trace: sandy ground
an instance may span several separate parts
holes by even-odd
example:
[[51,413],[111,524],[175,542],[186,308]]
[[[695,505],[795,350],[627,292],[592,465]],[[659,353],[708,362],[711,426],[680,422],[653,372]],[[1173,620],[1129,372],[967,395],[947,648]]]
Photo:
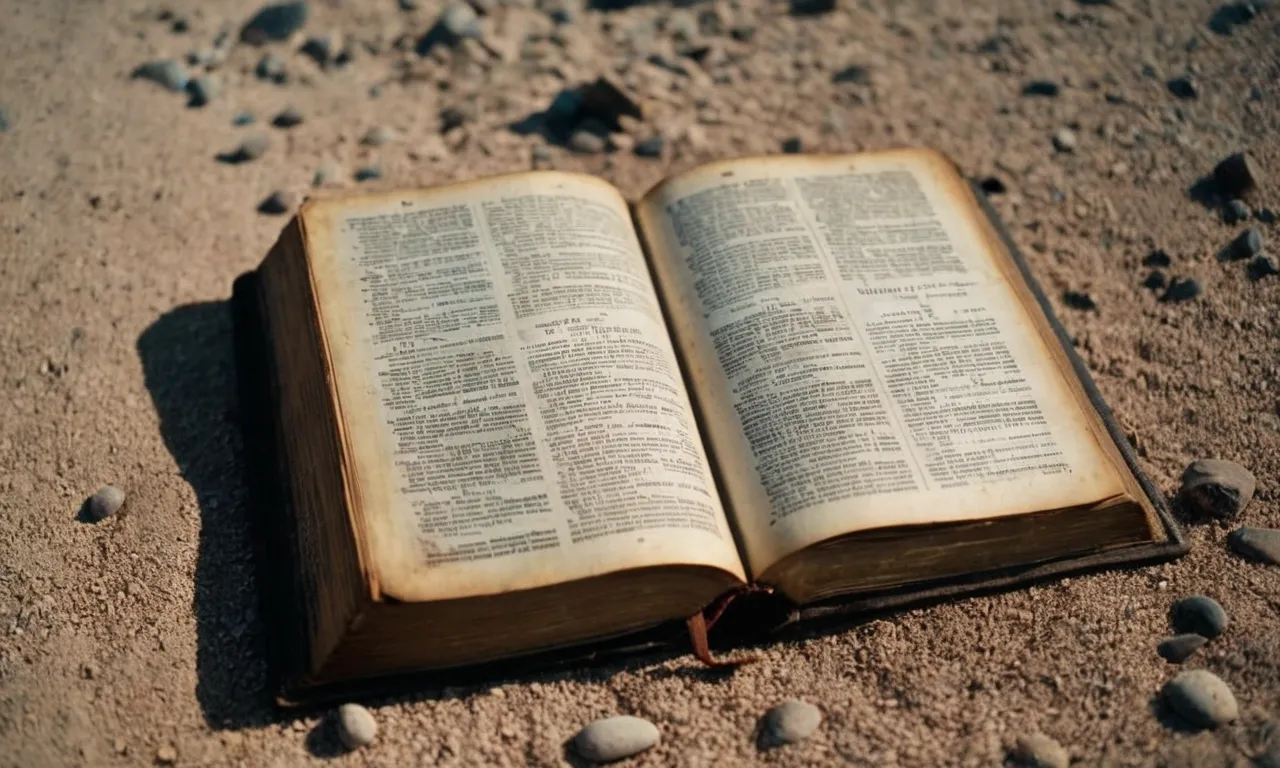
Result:
[[[308,33],[343,31],[357,53],[349,67],[325,73],[287,44],[274,44],[296,76],[283,87],[253,77],[259,51],[240,45],[218,69],[226,88],[204,109],[185,109],[183,98],[127,76],[140,62],[209,45],[224,23],[238,25],[255,10],[252,1],[171,3],[190,29],[178,35],[144,2],[0,0],[0,99],[11,125],[0,137],[0,765],[148,765],[172,747],[179,765],[510,765],[563,763],[566,742],[584,722],[611,713],[641,714],[659,724],[664,740],[635,765],[998,765],[1012,736],[1038,728],[1064,743],[1079,765],[1248,765],[1280,711],[1280,569],[1245,563],[1227,552],[1223,527],[1191,527],[1192,554],[1174,564],[1106,573],[891,615],[766,649],[764,662],[727,677],[709,676],[689,657],[648,659],[582,674],[539,676],[370,703],[382,727],[374,747],[341,757],[319,713],[284,715],[263,703],[264,653],[241,459],[227,298],[234,276],[257,265],[284,222],[254,209],[273,188],[305,193],[321,163],[340,163],[348,189],[356,166],[377,161],[385,175],[371,187],[416,186],[529,167],[543,139],[507,127],[544,108],[559,89],[614,71],[644,93],[647,123],[667,137],[662,160],[622,152],[581,156],[554,145],[541,165],[598,172],[634,196],[668,172],[714,158],[773,152],[795,135],[807,149],[852,150],[907,144],[936,145],[977,178],[995,174],[1009,189],[995,201],[1157,483],[1171,494],[1187,462],[1201,456],[1235,459],[1256,473],[1260,488],[1244,522],[1280,527],[1280,277],[1249,281],[1243,264],[1214,258],[1237,231],[1187,193],[1221,156],[1245,147],[1280,178],[1280,7],[1222,35],[1209,29],[1214,3],[1117,0],[1113,3],[844,0],[829,14],[796,18],[775,1],[583,10],[555,33],[546,13],[513,4],[483,20],[497,59],[462,52],[423,60],[392,45],[401,34],[421,35],[441,9],[436,0],[404,13],[393,0],[314,2]],[[1174,598],[1198,592],[1218,598],[1232,616],[1229,631],[1186,664],[1222,675],[1241,702],[1240,722],[1212,733],[1187,733],[1164,724],[1152,697],[1175,670],[1155,655]],[[827,720],[811,741],[766,754],[755,750],[752,728],[767,706],[792,695],[820,704]],[[1205,295],[1187,304],[1162,304],[1143,286],[1143,258],[1156,247],[1173,257],[1169,274],[1197,277]],[[95,526],[76,519],[83,498],[108,482],[128,491],[126,512]],[[673,50],[702,10],[718,13],[722,28],[699,67]],[[270,132],[272,146],[259,161],[234,166],[214,161],[253,130]],[[270,116],[292,103],[307,119],[288,133],[265,125]],[[1164,80],[1192,71],[1200,96],[1180,101]],[[1059,83],[1059,97],[1020,96],[1024,83],[1040,77]],[[357,140],[377,125],[394,127],[399,139],[376,149]],[[440,137],[440,109],[466,108],[464,128]],[[1079,135],[1075,152],[1055,152],[1050,137],[1068,125]],[[1098,310],[1065,307],[1065,290],[1089,292]],[[647,63],[652,51],[684,63],[685,75]],[[234,128],[231,117],[244,108],[258,115],[257,126]],[[1280,187],[1272,184],[1257,202],[1280,209]],[[734,25],[755,27],[750,43],[727,34]],[[1280,242],[1276,224],[1255,223],[1269,241]]]

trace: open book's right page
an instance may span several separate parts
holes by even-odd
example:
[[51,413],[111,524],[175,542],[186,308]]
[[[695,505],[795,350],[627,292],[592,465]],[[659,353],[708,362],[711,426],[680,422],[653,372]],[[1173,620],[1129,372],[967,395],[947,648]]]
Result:
[[1081,394],[1056,363],[1062,352],[1048,346],[961,178],[944,156],[923,149],[846,156],[779,157],[722,162],[673,177],[650,192],[638,207],[638,218],[651,258],[751,572],[757,575],[784,556],[823,539],[872,528],[961,521],[1085,505],[1122,495],[1130,485]]

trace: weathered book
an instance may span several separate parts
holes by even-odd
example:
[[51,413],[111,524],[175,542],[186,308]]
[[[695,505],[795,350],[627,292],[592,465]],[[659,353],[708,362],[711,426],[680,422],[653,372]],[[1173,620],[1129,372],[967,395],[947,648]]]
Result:
[[600,648],[630,648],[747,586],[784,604],[783,621],[901,604],[1099,565],[1176,556],[1185,546],[1161,495],[1144,476],[1022,262],[985,205],[944,157],[926,149],[844,156],[789,156],[719,162],[668,178],[632,206],[600,178],[555,172],[524,173],[429,189],[306,202],[257,271],[237,283],[243,347],[263,362],[267,403],[250,414],[252,442],[281,481],[263,497],[289,528],[287,556],[295,575],[304,654],[286,684],[286,700],[395,675],[514,659],[573,658]]

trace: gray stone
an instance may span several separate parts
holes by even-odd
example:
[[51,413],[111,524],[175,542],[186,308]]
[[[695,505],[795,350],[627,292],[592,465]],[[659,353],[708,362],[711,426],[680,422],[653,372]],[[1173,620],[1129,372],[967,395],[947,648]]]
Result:
[[287,213],[295,207],[295,198],[290,192],[282,190],[278,190],[272,193],[258,205],[258,212],[269,215],[279,215]]
[[1201,594],[1182,599],[1173,605],[1170,612],[1170,622],[1175,631],[1182,633],[1194,633],[1209,639],[1217,638],[1227,628],[1229,621],[1226,612],[1216,600]]
[[315,172],[313,178],[313,186],[320,187],[337,183],[342,175],[342,169],[335,163],[329,162],[321,165]]
[[302,123],[304,119],[301,113],[295,108],[291,106],[282,111],[273,118],[272,123],[276,127],[285,129],[292,128]]
[[1245,558],[1272,565],[1280,565],[1280,529],[1252,527],[1244,527],[1232,532],[1228,537],[1228,546],[1235,552]]
[[1214,168],[1213,177],[1216,185],[1221,193],[1233,197],[1241,197],[1257,188],[1262,183],[1260,168],[1250,155],[1244,152],[1237,152],[1220,161]]
[[1190,74],[1187,74],[1169,79],[1166,84],[1168,89],[1175,97],[1185,100],[1193,100],[1198,98],[1199,94],[1198,84]]
[[1251,279],[1258,280],[1274,275],[1280,274],[1280,265],[1275,258],[1267,255],[1258,255],[1248,266],[1248,273]]
[[635,154],[642,157],[656,158],[661,157],[664,147],[664,137],[660,134],[655,134],[637,143],[634,150]]
[[1029,96],[1057,97],[1061,91],[1059,85],[1053,81],[1041,80],[1038,80],[1027,83],[1023,90],[1023,94]]
[[447,6],[438,18],[436,22],[417,43],[416,50],[419,54],[425,56],[438,44],[450,47],[456,46],[465,39],[479,39],[482,35],[479,18],[474,8],[466,2],[456,1]]
[[221,91],[221,82],[215,77],[211,75],[204,75],[191,80],[188,84],[187,89],[190,96],[188,106],[198,108],[205,106],[218,96]]
[[346,748],[353,750],[369,745],[375,739],[377,732],[377,723],[372,714],[365,708],[358,704],[349,703],[341,706],[338,711],[337,718],[337,726],[339,739]]
[[379,165],[367,165],[356,170],[353,176],[356,182],[361,182],[376,180],[382,178],[383,172]]
[[263,133],[253,133],[246,137],[237,150],[237,155],[245,161],[251,161],[259,158],[266,152],[269,147],[270,143],[269,137]]
[[759,743],[762,748],[766,748],[799,742],[811,736],[821,724],[823,716],[818,707],[800,700],[789,699],[771,708],[764,716],[761,723]]
[[1183,473],[1179,497],[1188,510],[1202,517],[1229,520],[1238,516],[1252,499],[1256,486],[1256,479],[1247,469],[1233,462],[1219,459],[1199,459],[1190,464]]
[[322,67],[326,67],[333,62],[335,54],[331,40],[326,36],[316,36],[308,39],[300,49],[303,54],[309,57]]
[[255,122],[256,118],[253,113],[246,111],[242,111],[235,115],[232,120],[233,125],[238,126],[244,126],[249,125]]
[[385,127],[376,127],[367,132],[361,140],[361,143],[367,146],[376,147],[384,145],[392,141],[396,138],[396,134],[392,129]]
[[1166,638],[1159,643],[1157,650],[1159,655],[1169,663],[1180,664],[1192,655],[1200,648],[1208,642],[1207,638],[1195,633],[1185,633]]
[[291,2],[269,5],[262,8],[246,23],[241,32],[241,39],[246,42],[257,45],[270,41],[284,41],[305,25],[309,14],[309,6],[305,0]]
[[86,517],[93,522],[98,522],[113,515],[121,509],[125,503],[126,496],[123,490],[113,486],[104,486],[89,498],[86,503]]
[[1159,300],[1168,303],[1179,303],[1192,300],[1200,296],[1203,292],[1202,285],[1193,277],[1174,277],[1170,282]]
[[604,137],[597,133],[585,128],[580,128],[571,135],[568,145],[570,149],[576,152],[584,154],[597,154],[603,152],[606,147],[606,141]]
[[1068,128],[1062,128],[1053,137],[1053,143],[1055,148],[1061,152],[1074,152],[1077,146],[1078,141],[1076,133]]
[[1207,670],[1192,670],[1181,673],[1164,685],[1162,692],[1163,699],[1174,712],[1190,724],[1203,728],[1213,728],[1234,721],[1238,715],[1238,706],[1233,694],[1223,680]]
[[135,69],[132,73],[132,77],[149,81],[160,85],[171,91],[180,92],[187,88],[190,79],[186,68],[176,60],[166,59],[146,62]]
[[418,0],[399,0],[399,6],[401,10],[408,11],[416,10],[419,6]]
[[1248,207],[1242,200],[1236,199],[1232,199],[1225,204],[1223,208],[1222,214],[1224,222],[1228,224],[1234,224],[1246,220],[1250,215],[1250,211]]
[[661,735],[656,726],[643,718],[627,715],[619,715],[598,720],[584,727],[574,738],[574,747],[581,757],[594,762],[611,762],[635,755],[653,747],[660,741]]
[[287,78],[285,63],[283,59],[277,55],[268,53],[263,55],[256,66],[255,71],[256,75],[261,79],[273,81],[279,83],[284,82]]
[[1263,248],[1262,236],[1258,229],[1251,227],[1242,232],[1229,244],[1224,255],[1227,259],[1236,260],[1248,259],[1258,255],[1262,252]]
[[1008,755],[1015,765],[1031,768],[1067,768],[1070,763],[1070,754],[1057,741],[1039,732],[1018,736]]

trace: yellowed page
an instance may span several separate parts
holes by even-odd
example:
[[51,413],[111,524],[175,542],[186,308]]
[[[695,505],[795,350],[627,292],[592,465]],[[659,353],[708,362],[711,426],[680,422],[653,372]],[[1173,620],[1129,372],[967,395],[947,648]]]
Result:
[[686,362],[733,517],[744,541],[749,572],[758,575],[783,556],[824,539],[870,528],[976,519],[1065,507],[1116,496],[1125,487],[987,245],[962,181],[944,157],[921,149],[852,156],[766,158],[717,163],[670,179],[649,193],[639,207],[639,218]]
[[611,186],[594,178],[558,173],[519,174],[433,190],[308,203],[301,216],[353,474],[350,483],[363,511],[362,546],[379,592],[404,601],[453,598],[531,588],[626,569],[668,564],[705,564],[744,577],[626,203]]

